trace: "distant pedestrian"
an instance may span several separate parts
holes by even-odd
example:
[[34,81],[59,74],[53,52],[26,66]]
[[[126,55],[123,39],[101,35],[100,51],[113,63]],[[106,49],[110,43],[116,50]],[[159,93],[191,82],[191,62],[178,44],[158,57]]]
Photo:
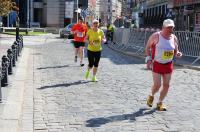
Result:
[[109,23],[107,26],[106,36],[106,40],[108,40],[104,43],[107,44],[108,44],[109,39],[112,43],[113,41],[114,29],[113,25]]
[[77,23],[73,26],[71,30],[74,35],[74,42],[75,52],[75,56],[74,61],[77,62],[78,54],[80,58],[80,66],[84,66],[83,60],[84,56],[85,39],[85,38],[87,30],[87,26],[83,23],[83,18],[80,17],[78,20],[78,23]]
[[86,37],[87,40],[89,41],[87,50],[88,62],[89,62],[87,72],[86,70],[85,76],[86,80],[89,76],[91,68],[93,70],[93,74],[92,81],[96,82],[97,80],[96,76],[97,72],[100,59],[101,55],[102,45],[102,43],[105,39],[104,33],[103,30],[102,30],[98,28],[99,26],[99,21],[97,20],[93,20],[93,24],[91,29],[88,30]]
[[[165,21],[164,19],[162,30],[151,35],[147,43],[146,49],[146,53],[147,57],[146,56],[147,67],[152,70],[153,78],[153,85],[151,89],[151,93],[148,98],[147,101],[147,105],[151,107],[152,107],[154,98],[154,96],[159,90],[161,86],[161,83],[163,87],[160,93],[159,102],[158,100],[157,106],[157,110],[161,111],[165,111],[166,107],[164,106],[163,101],[168,92],[170,84],[171,77],[173,70],[173,60],[174,56],[179,59],[182,55],[182,54],[178,49],[178,42],[177,37],[173,34],[173,30],[175,26],[174,21],[170,19],[166,19]],[[162,83],[161,82],[161,77],[162,79]]]

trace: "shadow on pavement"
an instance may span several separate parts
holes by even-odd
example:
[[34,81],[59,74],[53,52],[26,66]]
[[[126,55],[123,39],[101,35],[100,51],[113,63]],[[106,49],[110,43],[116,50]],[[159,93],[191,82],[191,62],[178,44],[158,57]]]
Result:
[[103,48],[101,58],[107,58],[117,65],[121,65],[134,64],[144,64],[144,60],[143,60],[139,58],[126,55],[123,54],[118,52],[114,51],[108,47],[107,46],[103,46]]
[[62,87],[68,87],[73,85],[77,85],[84,84],[91,82],[92,81],[80,81],[82,80],[79,81],[70,83],[58,84],[47,86],[43,86],[39,88],[36,88],[40,90],[41,90],[49,88]]
[[35,54],[31,54],[34,55],[42,55],[42,53],[33,53]]
[[[155,108],[150,110],[147,108],[140,108],[139,110],[132,114],[128,114],[118,115],[107,117],[94,118],[86,121],[87,125],[86,123],[86,127],[100,127],[100,126],[108,123],[120,121],[127,120],[133,121],[137,120],[134,118],[141,116],[143,116],[154,113],[156,110]],[[149,111],[146,111],[147,110]]]
[[69,67],[69,65],[64,65],[62,66],[58,66],[48,67],[44,67],[36,68],[39,70],[45,69],[49,69],[60,68]]
[[114,63],[118,65],[134,64],[144,64],[144,60],[141,59],[141,58],[128,55],[121,53],[123,52],[118,52],[110,48],[108,47],[110,46],[105,45],[101,46],[103,47],[101,58],[107,58],[109,59]]

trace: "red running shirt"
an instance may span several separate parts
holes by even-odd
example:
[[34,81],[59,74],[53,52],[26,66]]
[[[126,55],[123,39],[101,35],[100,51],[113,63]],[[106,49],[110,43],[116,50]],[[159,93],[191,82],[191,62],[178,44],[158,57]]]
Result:
[[84,24],[80,24],[78,23],[74,25],[71,30],[72,32],[76,31],[74,35],[74,41],[79,42],[84,42],[85,40],[85,38],[87,30],[87,26]]

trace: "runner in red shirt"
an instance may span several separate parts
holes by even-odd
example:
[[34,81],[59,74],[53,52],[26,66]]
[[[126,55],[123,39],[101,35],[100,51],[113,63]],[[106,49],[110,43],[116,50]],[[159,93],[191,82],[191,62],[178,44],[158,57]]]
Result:
[[80,61],[80,66],[84,66],[83,59],[84,55],[85,39],[86,34],[87,30],[87,26],[83,23],[83,18],[80,17],[78,21],[78,23],[77,23],[72,27],[71,31],[74,35],[74,39],[75,55],[75,62],[77,62],[77,57],[79,53]]

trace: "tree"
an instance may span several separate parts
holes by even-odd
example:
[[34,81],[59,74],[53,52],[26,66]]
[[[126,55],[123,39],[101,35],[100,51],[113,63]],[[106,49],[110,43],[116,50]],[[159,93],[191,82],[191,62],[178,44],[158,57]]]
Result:
[[12,2],[12,0],[0,0],[0,16],[5,16],[9,14],[12,10],[18,11],[19,10],[18,7],[17,7],[15,2]]

